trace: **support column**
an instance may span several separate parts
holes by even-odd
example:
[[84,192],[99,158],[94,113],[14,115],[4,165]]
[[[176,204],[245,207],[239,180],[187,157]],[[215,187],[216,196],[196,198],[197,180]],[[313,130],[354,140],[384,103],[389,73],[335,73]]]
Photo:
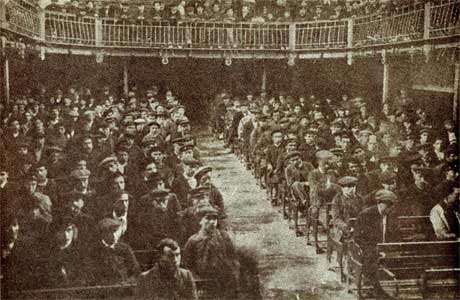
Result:
[[294,51],[296,47],[296,24],[289,24],[289,49],[290,51]]
[[101,46],[102,44],[102,21],[98,16],[95,21],[95,45],[97,46]]
[[10,95],[10,91],[9,72],[9,61],[7,57],[4,57],[3,71],[4,83],[3,81],[4,88],[5,106],[8,107],[9,105]]
[[41,8],[39,14],[39,36],[41,41],[45,41],[46,37],[46,20],[45,9],[43,8]]
[[267,76],[266,70],[265,61],[263,61],[263,70],[262,77],[261,90],[262,92],[266,92]]
[[126,98],[128,95],[129,90],[128,81],[128,63],[125,61],[123,65],[123,91]]
[[[6,27],[6,5],[5,1],[0,1],[0,23],[1,27]],[[4,23],[5,21],[5,25]]]
[[348,65],[352,65],[353,59],[353,50],[352,52],[353,44],[353,29],[354,23],[353,18],[349,18],[347,22],[347,47],[349,50],[347,54],[347,63]]
[[455,63],[454,78],[454,91],[452,107],[453,109],[453,120],[457,121],[458,124],[459,118],[460,118],[458,110],[459,108],[460,80],[460,62],[456,62],[458,63]]
[[[431,18],[431,2],[427,1],[424,6],[424,12],[423,37],[424,41],[425,41],[429,40],[430,36]],[[423,51],[425,55],[426,59],[426,61],[428,61],[430,57],[431,47],[428,43],[425,43],[423,47]]]
[[382,103],[386,103],[388,101],[389,93],[389,82],[390,70],[390,66],[386,57],[386,53],[385,49],[383,50],[382,51],[382,55],[383,73],[383,88],[382,99]]

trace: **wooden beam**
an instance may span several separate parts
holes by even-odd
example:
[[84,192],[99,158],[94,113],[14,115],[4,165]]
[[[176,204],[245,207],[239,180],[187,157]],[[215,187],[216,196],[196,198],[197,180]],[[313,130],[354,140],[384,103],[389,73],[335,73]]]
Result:
[[9,70],[9,61],[7,57],[4,57],[3,70],[4,79],[3,83],[4,87],[5,106],[9,107],[10,97],[10,89]]
[[457,121],[458,123],[460,115],[458,111],[459,107],[460,81],[460,62],[456,62],[458,63],[455,63],[454,77],[454,86],[453,93],[454,91],[453,100],[453,106],[452,104],[453,110],[453,119]]
[[416,90],[433,92],[450,93],[454,93],[454,88],[452,87],[445,87],[434,85],[424,85],[414,84],[413,86],[412,84],[412,89]]
[[128,79],[128,63],[125,59],[123,66],[123,91],[126,98],[128,95],[129,90]]
[[266,91],[267,77],[265,62],[264,60],[263,65],[262,81],[261,84],[261,91],[264,92]]
[[383,51],[382,54],[383,74],[383,84],[382,99],[382,103],[386,103],[388,101],[389,93],[389,84],[390,70],[390,66],[387,59],[386,55],[386,51]]

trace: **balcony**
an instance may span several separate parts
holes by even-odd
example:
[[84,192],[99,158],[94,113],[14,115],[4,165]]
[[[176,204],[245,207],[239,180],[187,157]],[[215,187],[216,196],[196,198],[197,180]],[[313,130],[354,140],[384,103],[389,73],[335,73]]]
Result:
[[180,22],[173,24],[162,21],[141,21],[134,23],[109,18],[87,17],[79,17],[69,14],[47,11],[35,8],[20,0],[11,0],[0,5],[1,29],[36,41],[44,53],[68,53],[70,48],[73,54],[97,55],[179,56],[198,57],[281,58],[351,57],[390,48],[418,49],[422,51],[427,44],[439,44],[445,47],[457,47],[460,40],[460,0],[439,1],[435,3],[422,4],[387,16],[373,15],[334,21],[325,21],[294,23],[236,23],[214,22]]

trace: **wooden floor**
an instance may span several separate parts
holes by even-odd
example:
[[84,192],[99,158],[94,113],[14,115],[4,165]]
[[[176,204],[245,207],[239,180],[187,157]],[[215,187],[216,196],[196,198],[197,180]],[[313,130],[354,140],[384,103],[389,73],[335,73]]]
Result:
[[289,229],[288,221],[283,219],[277,208],[272,207],[266,199],[266,192],[257,186],[251,172],[246,170],[240,161],[223,146],[223,142],[207,137],[201,137],[198,143],[201,151],[201,155],[205,163],[213,167],[213,181],[223,194],[226,207],[228,229],[236,244],[239,249],[256,260],[258,264],[257,268],[259,275],[260,291],[262,299],[300,299],[319,300],[338,299],[336,300],[357,299],[356,295],[347,293],[345,285],[340,282],[337,273],[328,270],[325,254],[321,255],[316,255],[314,248],[306,245],[305,237],[296,237],[293,231]]

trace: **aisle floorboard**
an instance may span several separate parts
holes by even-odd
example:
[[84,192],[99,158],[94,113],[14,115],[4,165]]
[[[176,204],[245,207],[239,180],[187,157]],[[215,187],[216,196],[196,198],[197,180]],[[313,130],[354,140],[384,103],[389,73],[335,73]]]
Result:
[[296,236],[289,228],[288,221],[283,219],[277,208],[273,208],[267,200],[265,191],[258,187],[255,180],[236,157],[223,147],[223,143],[204,136],[199,142],[202,157],[205,163],[213,167],[213,181],[223,194],[226,207],[228,228],[238,248],[254,256],[257,260],[262,299],[319,299],[323,300],[334,299],[355,299],[355,296],[346,292],[345,285],[340,283],[337,274],[327,270],[325,255],[316,255],[313,247],[307,247],[305,238]]

